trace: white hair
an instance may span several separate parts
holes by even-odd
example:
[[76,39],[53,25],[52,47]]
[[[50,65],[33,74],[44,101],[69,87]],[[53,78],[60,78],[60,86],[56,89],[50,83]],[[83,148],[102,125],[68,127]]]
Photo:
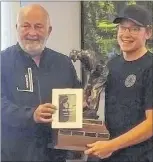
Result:
[[40,8],[38,9],[42,10],[42,12],[44,12],[46,16],[47,20],[47,27],[50,27],[51,25],[51,23],[49,15],[46,9],[40,5],[38,4],[30,4],[32,5],[25,6],[21,8],[17,15],[16,25],[17,24],[18,25],[20,21],[20,17],[24,12],[26,10],[32,10],[38,8],[36,9]]

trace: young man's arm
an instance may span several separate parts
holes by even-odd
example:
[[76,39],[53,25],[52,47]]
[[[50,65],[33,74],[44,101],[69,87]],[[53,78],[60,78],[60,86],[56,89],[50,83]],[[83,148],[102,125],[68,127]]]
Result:
[[111,141],[113,146],[114,146],[115,151],[116,150],[128,147],[142,142],[152,137],[153,135],[153,110],[149,109],[151,110],[146,110],[146,119],[141,123],[126,133],[116,138]]

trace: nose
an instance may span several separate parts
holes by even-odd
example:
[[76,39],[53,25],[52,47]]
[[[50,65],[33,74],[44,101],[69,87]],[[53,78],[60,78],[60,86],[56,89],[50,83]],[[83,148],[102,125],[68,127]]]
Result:
[[128,29],[125,29],[124,33],[127,33],[127,30],[129,35],[130,31],[128,28],[127,28]]
[[31,36],[36,36],[37,34],[36,29],[33,27],[32,26],[29,30],[28,34]]
[[123,37],[131,37],[131,33],[130,33],[129,29],[127,29],[120,35]]

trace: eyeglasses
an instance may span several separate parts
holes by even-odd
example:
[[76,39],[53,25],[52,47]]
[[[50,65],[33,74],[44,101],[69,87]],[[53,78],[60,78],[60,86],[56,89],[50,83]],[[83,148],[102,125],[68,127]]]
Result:
[[133,35],[137,35],[141,29],[143,27],[138,26],[128,27],[121,25],[119,25],[117,26],[119,34],[120,33],[124,33],[128,28],[129,33]]

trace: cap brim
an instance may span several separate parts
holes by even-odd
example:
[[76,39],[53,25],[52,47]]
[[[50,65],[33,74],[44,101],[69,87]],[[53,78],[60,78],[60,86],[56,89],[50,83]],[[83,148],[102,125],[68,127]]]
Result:
[[115,24],[116,24],[120,23],[123,19],[127,19],[130,20],[136,24],[140,26],[144,26],[144,25],[135,20],[131,18],[125,17],[117,17],[119,18],[115,18],[113,22]]

